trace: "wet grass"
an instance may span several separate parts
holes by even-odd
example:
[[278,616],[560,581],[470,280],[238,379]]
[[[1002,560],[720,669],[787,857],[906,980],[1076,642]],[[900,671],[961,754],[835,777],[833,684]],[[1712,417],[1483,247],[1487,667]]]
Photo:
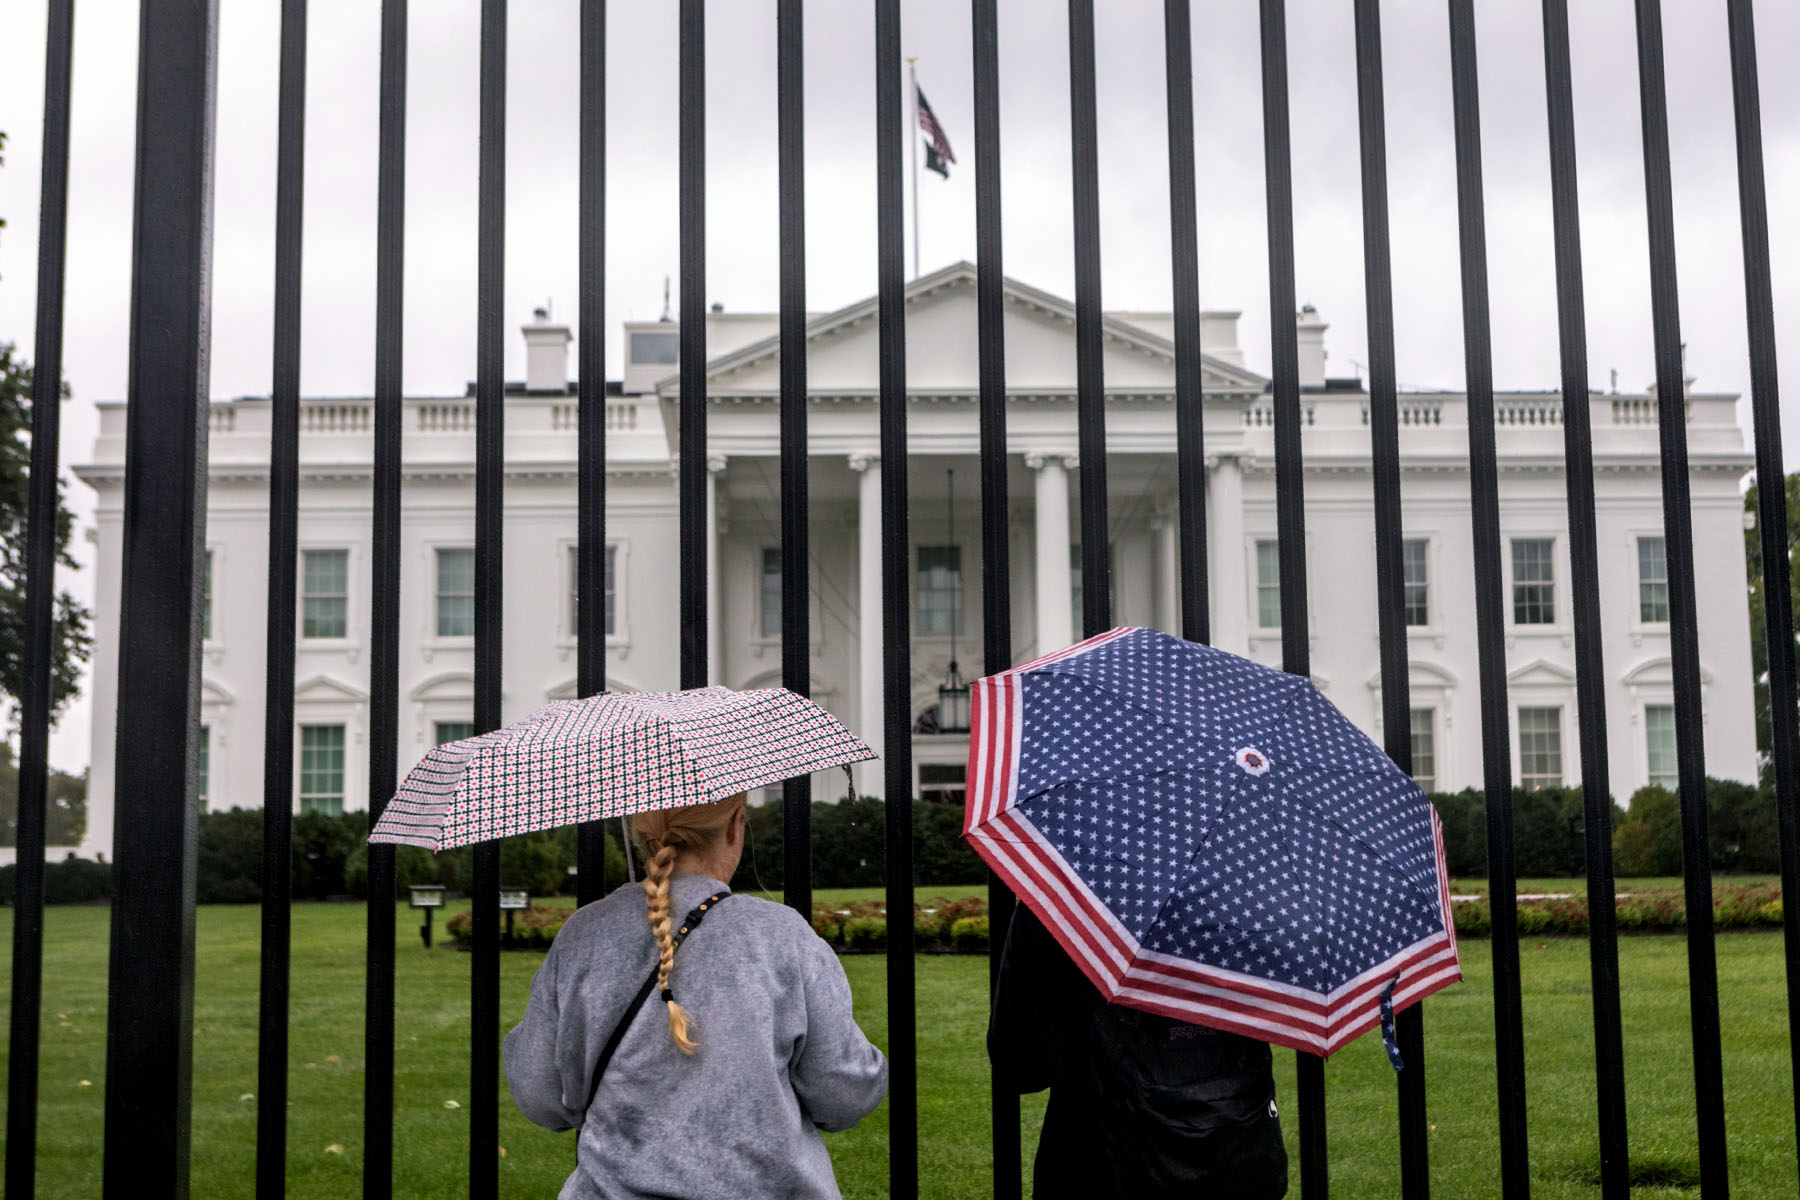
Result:
[[[364,908],[357,905],[307,905],[294,908],[289,1177],[292,1197],[343,1197],[360,1191]],[[397,908],[396,1195],[453,1198],[466,1195],[468,955],[420,948],[414,913]],[[254,907],[204,907],[198,916],[192,1184],[196,1196],[248,1197],[254,1162],[257,990],[258,914]],[[103,1108],[107,908],[56,908],[47,917],[39,1194],[64,1198],[98,1196]],[[1733,933],[1717,939],[1733,1196],[1793,1196],[1797,1189],[1781,938],[1771,933]],[[1598,1194],[1587,942],[1551,938],[1522,945],[1533,1193],[1539,1197],[1586,1197]],[[1679,937],[1638,937],[1620,943],[1634,1181],[1648,1196],[1698,1195],[1684,940]],[[984,1051],[986,964],[980,957],[922,956],[917,960],[921,1179],[926,1197],[971,1197],[990,1192],[989,1109]],[[1488,942],[1463,943],[1467,981],[1428,1000],[1425,1016],[1433,1187],[1446,1197],[1498,1196],[1498,1149]],[[1326,1064],[1333,1195],[1383,1198],[1399,1194],[1395,1079],[1377,1041],[1365,1037]],[[502,1195],[517,1197],[553,1195],[571,1165],[573,1139],[533,1128],[501,1097]],[[827,1138],[846,1197],[886,1195],[886,1108],[851,1132]],[[886,1045],[885,956],[845,958],[861,1021],[878,1044]],[[502,957],[503,1015],[516,1021],[540,956],[515,952]],[[1293,1054],[1279,1051],[1278,1084],[1293,1147]],[[10,914],[0,911],[0,991],[9,977]],[[1025,1111],[1027,1160],[1034,1146],[1042,1099],[1030,1096]],[[821,899],[879,898],[875,892],[820,894]],[[928,888],[923,894],[954,896],[960,889]]]

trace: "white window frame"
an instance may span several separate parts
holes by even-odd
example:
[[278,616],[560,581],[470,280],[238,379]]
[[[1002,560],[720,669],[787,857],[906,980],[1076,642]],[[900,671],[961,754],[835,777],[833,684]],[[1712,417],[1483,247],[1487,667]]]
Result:
[[[296,643],[298,651],[357,651],[361,644],[357,634],[362,621],[361,598],[365,590],[362,586],[360,545],[340,538],[314,538],[303,542],[297,547],[294,614]],[[305,554],[324,551],[345,553],[345,636],[338,638],[313,638],[304,635]],[[355,662],[354,652],[349,660]]]
[[[1281,628],[1260,626],[1258,583],[1257,543],[1273,542],[1279,547],[1279,533],[1273,529],[1254,529],[1246,531],[1241,552],[1245,566],[1246,592],[1244,598],[1247,639],[1253,649],[1258,642],[1280,643],[1282,636]],[[1311,530],[1304,535],[1307,622],[1309,642],[1317,643],[1319,639],[1315,589],[1313,582],[1315,540]]]
[[1676,740],[1672,748],[1676,769],[1669,772],[1668,782],[1664,785],[1669,792],[1678,792],[1679,730],[1674,724],[1674,701],[1672,695],[1666,698],[1652,698],[1639,703],[1636,714],[1638,719],[1640,750],[1639,758],[1642,768],[1644,785],[1656,784],[1650,765],[1649,756],[1648,714],[1651,709],[1669,709],[1671,716],[1671,731],[1675,734]]
[[[953,635],[949,630],[925,632],[920,628],[920,556],[923,550],[957,549],[955,628],[954,636],[960,639],[967,637],[970,592],[968,574],[969,555],[961,542],[948,543],[919,541],[915,540],[909,551],[909,586],[910,618],[915,639],[922,642],[949,642]],[[758,588],[760,596],[760,558],[758,564]],[[1079,624],[1080,614],[1075,613],[1075,620]]]
[[1416,755],[1416,736],[1411,728],[1411,717],[1413,713],[1422,712],[1428,714],[1429,732],[1432,742],[1433,769],[1429,786],[1420,781],[1420,786],[1429,793],[1441,793],[1444,789],[1444,782],[1442,746],[1443,741],[1441,731],[1443,727],[1438,704],[1434,702],[1425,704],[1411,704],[1409,708],[1409,736],[1413,736],[1413,748]]
[[1434,636],[1437,630],[1437,615],[1439,607],[1436,595],[1438,576],[1436,560],[1436,549],[1437,539],[1435,535],[1424,533],[1406,533],[1402,539],[1402,573],[1401,577],[1403,608],[1407,583],[1405,575],[1405,545],[1409,543],[1423,544],[1425,600],[1425,621],[1421,624],[1403,624],[1409,636]]
[[[440,632],[439,606],[440,596],[439,586],[440,554],[446,551],[466,551],[471,555],[472,571],[475,551],[471,538],[455,538],[427,543],[425,580],[428,586],[425,590],[429,598],[427,621],[431,644],[443,647],[465,647],[473,645],[476,620],[472,613],[470,634],[444,634]],[[478,596],[479,588],[475,586],[470,595]]]
[[351,766],[354,731],[348,722],[331,719],[296,721],[294,749],[295,755],[295,771],[294,810],[296,814],[304,813],[304,776],[305,730],[309,728],[340,728],[343,733],[342,753],[344,758],[340,768],[340,803],[339,814],[352,810]]
[[[575,538],[563,538],[557,542],[559,590],[558,611],[556,622],[558,648],[571,651],[578,642],[573,598],[577,585],[576,551],[580,541]],[[605,636],[605,643],[609,648],[628,644],[626,617],[628,539],[609,536],[604,544],[614,553],[614,630]],[[435,628],[435,593],[433,623]]]
[[[1554,530],[1517,529],[1504,531],[1502,538],[1502,568],[1504,575],[1504,607],[1505,627],[1508,637],[1555,636],[1566,638],[1569,634],[1568,620],[1569,604],[1568,592],[1569,568],[1566,556],[1566,533]],[[1548,541],[1550,545],[1552,600],[1550,623],[1520,623],[1516,621],[1514,562],[1514,543],[1520,541]]]
[[1529,698],[1521,699],[1514,697],[1512,701],[1512,750],[1515,784],[1522,788],[1530,787],[1525,781],[1524,764],[1522,711],[1527,710],[1554,710],[1557,714],[1557,727],[1559,764],[1560,768],[1557,787],[1566,788],[1573,786],[1571,779],[1572,754],[1575,748],[1569,735],[1571,705],[1563,700],[1552,698]]
[[1630,588],[1630,619],[1629,626],[1634,646],[1642,646],[1644,635],[1669,635],[1670,621],[1646,621],[1642,619],[1639,544],[1645,538],[1662,539],[1664,544],[1665,578],[1665,592],[1668,588],[1667,541],[1664,530],[1660,527],[1645,527],[1628,530],[1625,541]]

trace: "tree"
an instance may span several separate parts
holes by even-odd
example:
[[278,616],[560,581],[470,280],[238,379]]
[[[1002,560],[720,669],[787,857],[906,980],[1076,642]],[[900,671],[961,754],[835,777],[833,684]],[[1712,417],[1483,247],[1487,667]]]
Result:
[[[52,769],[49,773],[46,802],[46,844],[52,846],[74,846],[81,842],[85,829],[87,785],[86,774],[74,775]],[[12,748],[0,741],[0,846],[16,845],[16,819],[18,788],[18,771]]]
[[[1771,766],[1772,738],[1771,702],[1768,679],[1767,633],[1764,601],[1763,558],[1760,528],[1749,528],[1744,533],[1745,541],[1755,705],[1757,747],[1764,777],[1767,782]],[[1796,537],[1800,537],[1800,474],[1792,474],[1784,480],[1787,522],[1786,541],[1789,569],[1790,604],[1800,613],[1800,573],[1795,570]],[[1758,486],[1753,482],[1745,494],[1745,510],[1752,515],[1758,512]]]
[[[15,356],[13,343],[0,341],[0,691],[12,698],[11,711],[16,720],[17,702],[22,693],[25,604],[26,515],[28,506],[31,414],[31,372],[29,364]],[[65,591],[54,599],[52,647],[52,718],[76,695],[80,669],[92,650],[88,627],[91,615]],[[62,480],[58,478],[56,500],[56,562],[72,570],[78,566],[67,550],[73,526],[72,517],[64,502]],[[0,132],[0,166],[4,163],[5,134]]]

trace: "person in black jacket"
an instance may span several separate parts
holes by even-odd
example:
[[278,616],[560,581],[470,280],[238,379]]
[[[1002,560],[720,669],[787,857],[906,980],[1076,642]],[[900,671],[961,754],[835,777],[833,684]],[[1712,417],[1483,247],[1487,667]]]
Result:
[[1035,1198],[1128,1196],[1141,1200],[1165,1197],[1271,1199],[1287,1194],[1287,1158],[1277,1113],[1270,1048],[1264,1043],[1107,1002],[1026,906],[1017,907],[1007,935],[987,1038],[998,1086],[1019,1093],[1051,1090],[1034,1166],[1033,1193]]

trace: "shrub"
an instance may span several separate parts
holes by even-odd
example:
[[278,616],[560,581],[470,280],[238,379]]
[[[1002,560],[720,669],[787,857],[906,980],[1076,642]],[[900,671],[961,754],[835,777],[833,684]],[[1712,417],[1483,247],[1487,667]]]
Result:
[[951,930],[951,939],[956,950],[964,953],[986,952],[989,942],[989,919],[985,916],[959,918],[953,924]]
[[1452,915],[1457,937],[1488,937],[1492,929],[1491,912],[1485,899],[1480,901],[1456,904],[1452,908]]
[[[559,905],[533,905],[525,910],[515,910],[513,914],[513,937],[506,935],[505,914],[500,914],[500,946],[505,949],[546,950],[575,909]],[[466,909],[451,916],[444,924],[444,936],[456,945],[466,947],[471,941],[473,925],[473,911]]]
[[857,951],[885,951],[887,944],[887,922],[883,919],[872,917],[854,917],[845,923],[843,928],[845,943],[849,949]]
[[[112,878],[110,864],[70,856],[60,861],[46,861],[44,868],[44,896],[46,904],[70,904],[87,903],[112,898]],[[0,868],[0,904],[12,905],[16,902],[16,865],[9,864]]]
[[811,920],[811,924],[816,934],[829,943],[837,943],[841,929],[841,923],[837,914],[815,905]]

